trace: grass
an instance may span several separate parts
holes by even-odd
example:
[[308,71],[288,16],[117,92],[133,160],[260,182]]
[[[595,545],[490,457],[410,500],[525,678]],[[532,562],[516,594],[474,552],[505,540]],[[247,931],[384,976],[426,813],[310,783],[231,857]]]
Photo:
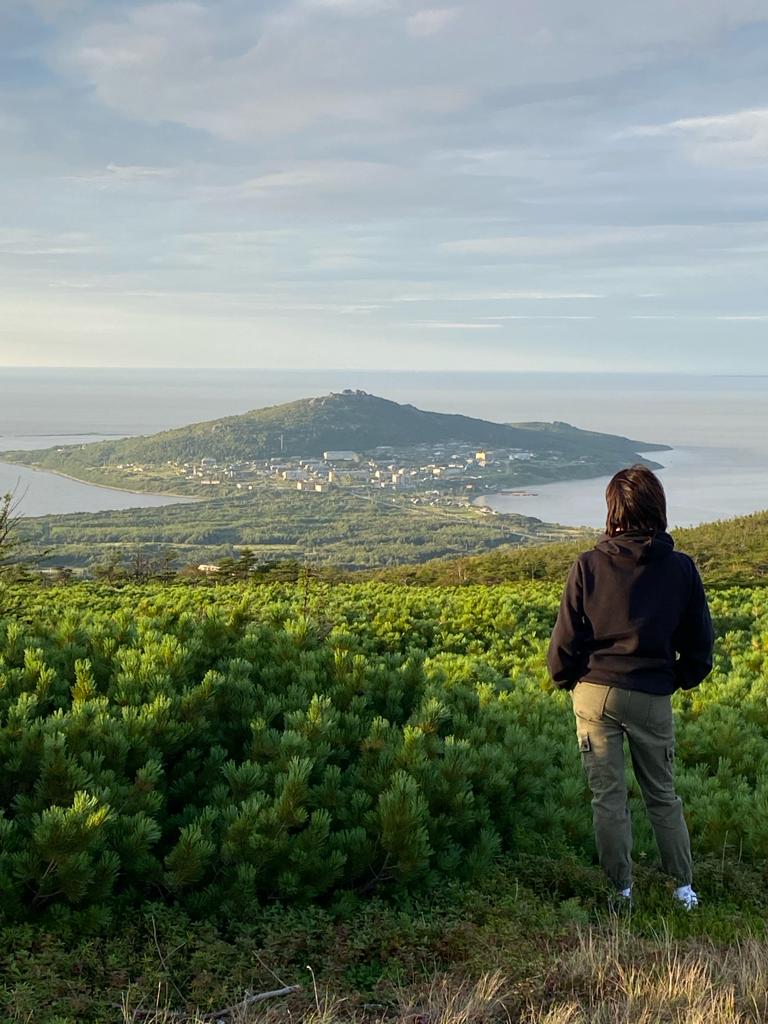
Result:
[[[300,995],[291,1001],[250,1010],[233,1006],[225,1018],[235,1024],[279,1024],[288,1020],[300,1024],[489,1024],[514,1021],[523,1024],[760,1024],[768,1018],[768,943],[753,938],[723,949],[707,941],[683,943],[664,933],[655,940],[638,941],[629,924],[614,922],[609,926],[582,928],[564,949],[553,948],[549,969],[535,979],[536,985],[525,1003],[521,999],[519,983],[499,969],[471,978],[439,973],[421,982],[392,988],[383,1002],[356,1006],[348,1000],[312,990],[309,1002]],[[151,1024],[173,1024],[183,1018],[190,1024],[205,1024],[213,1019],[211,1015],[194,1015],[184,1018],[160,1008],[141,1018]],[[125,1024],[137,1020],[127,1000],[122,1013]]]
[[[753,938],[723,949],[708,941],[681,942],[666,934],[639,942],[628,923],[614,921],[605,926],[579,929],[566,948],[551,948],[550,968],[534,979],[533,990],[526,1000],[521,998],[520,983],[500,969],[471,978],[435,972],[430,978],[391,988],[380,1002],[361,1006],[311,987],[310,994],[256,1009],[233,1007],[226,1017],[193,1014],[185,1018],[159,1007],[140,1019],[156,1024],[172,1024],[184,1018],[189,1024],[206,1024],[213,1019],[226,1019],[235,1024],[278,1024],[289,1020],[298,1024],[488,1024],[513,1021],[528,1024],[760,1024],[768,1018],[768,943]],[[122,1009],[125,1024],[136,1020],[128,999]]]
[[[118,919],[104,932],[78,936],[54,924],[8,928],[0,937],[0,1020],[21,1024],[137,1024],[209,1024],[213,1019],[235,1024],[487,1024],[498,1021],[519,1024],[744,1024],[768,1020],[768,891],[761,873],[735,864],[700,863],[697,877],[704,904],[691,915],[671,904],[668,883],[650,867],[637,871],[637,909],[630,918],[617,918],[606,911],[604,883],[598,870],[575,860],[508,860],[469,888],[453,883],[431,892],[391,899],[345,897],[328,907],[269,904],[257,920],[245,923],[200,922],[162,905],[147,906],[141,915]],[[298,991],[249,1006],[246,995],[299,985]]]

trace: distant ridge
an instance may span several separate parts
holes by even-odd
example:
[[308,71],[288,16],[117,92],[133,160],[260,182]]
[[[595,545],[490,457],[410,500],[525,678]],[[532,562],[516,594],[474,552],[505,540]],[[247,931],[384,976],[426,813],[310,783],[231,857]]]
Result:
[[379,446],[406,446],[455,442],[525,449],[534,452],[551,451],[576,457],[589,454],[616,458],[620,462],[637,460],[639,451],[668,450],[667,446],[642,442],[614,435],[583,431],[564,423],[498,423],[468,416],[426,411],[357,390],[345,391],[304,399],[144,436],[39,451],[4,453],[14,461],[71,470],[76,476],[78,467],[110,464],[184,462],[210,456],[218,460],[267,458],[283,454],[317,456],[327,449],[369,450]]

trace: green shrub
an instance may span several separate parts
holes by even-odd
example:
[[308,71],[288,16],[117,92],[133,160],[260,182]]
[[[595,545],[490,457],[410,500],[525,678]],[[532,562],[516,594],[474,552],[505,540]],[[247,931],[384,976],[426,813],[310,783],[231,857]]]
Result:
[[[544,654],[560,587],[536,582],[488,587],[418,589],[373,583],[210,587],[77,585],[61,589],[10,588],[0,596],[7,613],[0,621],[0,907],[15,922],[46,915],[86,923],[150,899],[174,902],[193,914],[242,917],[266,901],[423,886],[447,876],[466,879],[485,871],[502,850],[529,857],[592,856],[591,822],[567,699],[547,686]],[[757,864],[768,854],[768,617],[764,589],[731,589],[712,598],[721,636],[713,675],[698,691],[678,697],[679,779],[697,852]],[[655,856],[650,832],[638,817],[637,854],[641,860]]]

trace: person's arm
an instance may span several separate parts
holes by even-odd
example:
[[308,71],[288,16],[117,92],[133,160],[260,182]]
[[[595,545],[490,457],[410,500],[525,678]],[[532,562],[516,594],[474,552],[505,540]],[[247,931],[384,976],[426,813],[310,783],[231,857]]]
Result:
[[691,562],[693,577],[690,597],[674,637],[674,644],[679,656],[675,666],[676,679],[679,688],[690,689],[698,685],[711,672],[713,660],[714,633],[707,601],[702,582],[696,566]]
[[581,563],[577,561],[571,568],[562,597],[556,622],[551,637],[547,655],[547,664],[550,675],[557,688],[570,690],[582,676],[586,669],[587,657],[586,642],[590,634],[590,628],[583,611],[583,584]]

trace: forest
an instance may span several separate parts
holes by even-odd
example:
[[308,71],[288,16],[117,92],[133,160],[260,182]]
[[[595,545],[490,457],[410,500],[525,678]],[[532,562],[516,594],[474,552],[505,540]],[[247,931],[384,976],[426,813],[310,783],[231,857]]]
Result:
[[[595,927],[593,942],[609,941],[601,923],[603,883],[596,869],[586,786],[581,772],[567,694],[551,691],[543,658],[560,594],[561,579],[441,586],[366,581],[330,584],[305,573],[296,583],[152,583],[0,584],[0,832],[0,907],[9,943],[0,958],[5,977],[0,1006],[11,1021],[31,1007],[43,1023],[112,1019],[122,999],[128,1021],[155,999],[158,1023],[232,1004],[249,987],[276,988],[270,971],[306,992],[308,962],[344,1004],[321,1016],[318,995],[293,995],[296,1020],[407,1020],[401,1000],[432,1000],[440,984],[456,998],[485,984],[482,1011],[467,1020],[507,1020],[511,1007],[554,1013],[546,958],[553,942],[561,957],[575,956],[585,927]],[[718,587],[709,592],[718,639],[714,672],[699,689],[676,695],[677,776],[693,840],[705,908],[693,921],[669,918],[652,838],[634,786],[630,792],[642,894],[634,929],[647,971],[660,953],[658,930],[666,928],[668,955],[691,956],[699,934],[718,944],[706,958],[706,970],[727,972],[728,942],[748,940],[763,958],[768,844],[768,587]],[[611,962],[619,972],[628,950],[615,946]],[[487,972],[503,969],[504,997]],[[431,965],[427,990],[418,963]],[[85,966],[72,978],[72,955]]]
[[[384,581],[426,585],[489,584],[537,579],[564,579],[576,555],[590,544],[591,536],[583,533],[570,541],[520,546],[500,546],[492,551],[459,557],[444,557],[430,560],[418,565],[388,567],[370,574],[374,578]],[[703,577],[710,586],[762,583],[768,582],[768,512],[762,511],[730,519],[671,531],[677,546],[694,558]]]
[[262,561],[287,559],[350,570],[413,563],[448,555],[464,555],[506,544],[530,543],[550,537],[578,536],[579,531],[554,527],[532,518],[517,515],[483,516],[475,510],[415,505],[404,499],[373,499],[352,495],[304,493],[266,486],[246,496],[219,498],[203,502],[143,509],[29,518],[20,522],[19,537],[24,543],[23,554],[41,567],[64,566],[89,568],[132,559],[138,549],[145,558],[157,559],[170,554],[175,569],[233,557],[246,546]]

